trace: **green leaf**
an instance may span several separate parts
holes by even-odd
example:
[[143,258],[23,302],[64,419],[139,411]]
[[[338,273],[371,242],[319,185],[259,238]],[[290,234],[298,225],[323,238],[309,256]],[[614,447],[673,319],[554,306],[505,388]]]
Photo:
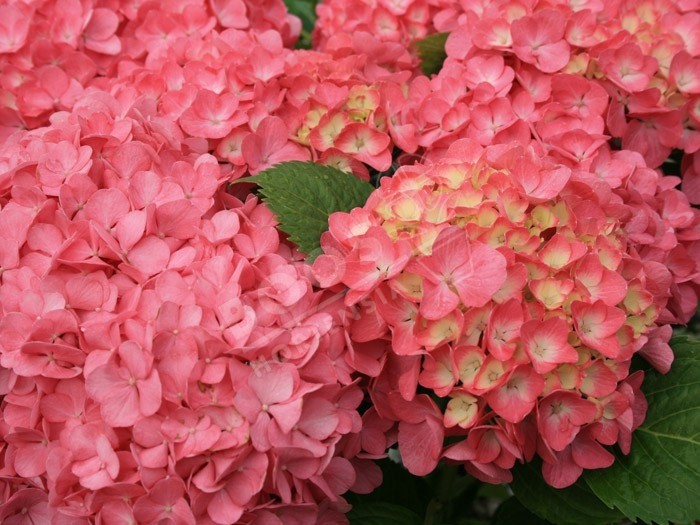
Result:
[[423,521],[419,515],[403,506],[395,504],[379,502],[372,502],[355,505],[347,515],[351,525],[422,525]]
[[305,31],[309,32],[313,31],[316,20],[316,15],[315,8],[318,2],[314,0],[285,0],[286,7],[289,12],[301,19],[303,28]]
[[426,519],[426,523],[435,524],[466,525],[468,521],[473,524],[478,514],[475,507],[475,498],[480,489],[484,484],[467,474],[461,466],[441,464],[430,474],[424,478],[431,489],[433,495],[425,515],[431,519]]
[[410,474],[406,468],[390,459],[386,458],[376,462],[382,470],[383,478],[382,484],[369,494],[360,494],[347,493],[344,497],[352,504],[363,505],[372,502],[378,502],[395,504],[403,506],[421,516],[425,514],[432,495],[432,491],[425,479]]
[[450,33],[436,33],[415,42],[414,44],[418,55],[421,60],[421,68],[424,74],[428,76],[439,72],[446,57],[445,44]]
[[464,468],[456,465],[445,465],[441,464],[438,468],[425,478],[428,484],[432,487],[435,494],[441,501],[446,502],[458,500],[462,505],[465,494],[470,498],[468,504],[483,485],[471,476],[465,473]]
[[288,11],[299,18],[302,23],[302,31],[295,47],[298,49],[311,49],[312,46],[311,37],[317,18],[315,9],[320,0],[284,0]]
[[534,514],[520,503],[516,497],[511,497],[503,502],[498,508],[491,521],[491,525],[511,525],[515,524],[522,525],[551,525],[551,522],[541,518]]
[[281,230],[288,234],[291,241],[297,244],[300,250],[313,258],[320,253],[320,235],[328,229],[328,218],[332,213],[340,211],[349,211],[364,204],[374,188],[368,183],[338,169],[317,164],[294,161],[279,164],[253,177],[242,179],[236,182],[254,182],[260,187],[260,193],[270,209],[276,216]]
[[618,511],[607,506],[581,481],[566,489],[556,489],[548,485],[544,480],[541,473],[541,461],[537,460],[524,465],[517,465],[513,472],[514,476],[511,487],[519,501],[534,514],[557,525],[606,525],[620,521],[624,516]]
[[642,388],[649,405],[645,423],[634,433],[630,455],[626,456],[619,455],[613,467],[599,471],[591,471],[586,474],[585,480],[596,495],[609,505],[614,505],[633,521],[637,518],[647,522],[667,523],[691,523],[700,518],[700,341],[685,337],[672,339],[671,345],[674,351],[675,359],[671,371],[665,375],[652,371],[647,374]]

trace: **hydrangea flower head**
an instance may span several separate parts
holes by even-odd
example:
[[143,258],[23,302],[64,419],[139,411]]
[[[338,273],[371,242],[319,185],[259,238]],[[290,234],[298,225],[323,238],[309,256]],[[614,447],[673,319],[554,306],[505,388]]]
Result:
[[[254,195],[241,201],[225,191],[231,168],[222,167],[211,154],[189,151],[175,128],[159,128],[127,104],[106,93],[93,89],[71,113],[65,113],[49,127],[17,133],[0,148],[0,227],[4,233],[0,257],[0,363],[1,369],[0,470],[5,498],[0,506],[2,521],[49,523],[147,523],[160,522],[225,524],[275,519],[301,512],[304,523],[324,522],[323,514],[341,518],[348,507],[341,495],[349,490],[369,493],[381,480],[381,471],[371,460],[382,455],[389,439],[382,432],[370,447],[361,438],[382,423],[368,411],[366,424],[358,409],[364,395],[353,377],[344,337],[342,301],[329,291],[316,289],[299,255],[281,237],[272,213]],[[258,128],[277,126],[276,117],[267,117]]]
[[[404,166],[391,178],[384,178],[363,209],[332,216],[322,255],[314,263],[315,273],[324,286],[346,286],[345,304],[357,312],[354,340],[383,340],[390,355],[374,376],[370,390],[379,414],[398,423],[399,450],[408,469],[417,474],[431,471],[440,456],[464,463],[468,471],[484,481],[507,482],[515,461],[529,461],[536,453],[543,459],[545,480],[559,488],[573,483],[584,469],[610,465],[614,457],[602,446],[617,443],[628,452],[631,432],[640,424],[646,403],[638,388],[642,373],[628,374],[631,357],[642,351],[659,369],[667,370],[672,359],[666,331],[658,327],[667,309],[673,277],[669,270],[639,255],[643,248],[634,238],[634,217],[641,209],[623,199],[624,193],[586,178],[544,154],[537,145],[499,145],[483,148],[471,140],[457,141],[437,164]],[[413,444],[422,434],[428,453]],[[442,450],[443,437],[451,435],[453,444]],[[697,213],[686,204],[684,210],[697,218]],[[655,212],[646,209],[648,220],[654,220]],[[366,326],[377,327],[368,336]],[[427,388],[433,395],[417,393]]]

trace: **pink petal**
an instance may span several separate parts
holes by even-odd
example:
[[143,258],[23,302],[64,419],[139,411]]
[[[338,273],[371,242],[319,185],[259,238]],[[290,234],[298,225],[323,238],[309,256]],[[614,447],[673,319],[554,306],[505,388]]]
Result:
[[615,459],[614,455],[612,454],[592,439],[584,437],[580,437],[575,440],[571,446],[572,457],[574,462],[581,467],[585,469],[595,469],[606,468],[612,465]]
[[441,420],[430,417],[421,423],[408,423],[404,421],[400,421],[398,434],[399,450],[404,466],[414,475],[421,476],[429,474],[437,465],[442,449],[444,434],[444,428]]
[[248,383],[260,400],[263,405],[270,405],[289,400],[293,392],[298,381],[298,375],[296,369],[293,365],[279,363],[269,362],[259,366],[249,377]]
[[469,260],[456,271],[460,272],[455,276],[454,284],[458,292],[463,305],[473,307],[479,307],[488,303],[504,282],[507,276],[506,268],[507,264],[504,256],[494,249],[479,243],[468,243]]
[[565,488],[575,483],[584,470],[574,462],[571,456],[571,450],[568,448],[556,455],[556,463],[543,462],[542,471],[545,481],[551,486],[558,489]]
[[155,414],[158,410],[163,402],[162,395],[162,389],[157,370],[153,370],[147,379],[137,381],[137,387],[139,395],[139,411],[142,416],[149,416]]
[[244,511],[243,507],[234,503],[232,499],[225,490],[219,490],[214,496],[207,506],[207,514],[216,524],[228,524],[237,523]]
[[128,254],[128,262],[136,269],[149,277],[158,273],[164,270],[170,258],[170,250],[167,244],[162,240],[154,236],[148,236],[140,241]]
[[323,440],[330,436],[337,428],[339,421],[337,410],[331,402],[324,399],[314,398],[308,399],[304,402],[302,416],[298,424],[299,429],[311,437],[319,440]]
[[459,304],[459,298],[449,287],[445,282],[434,284],[426,280],[423,285],[423,296],[420,306],[420,312],[426,319],[435,320],[441,319],[453,311]]
[[269,410],[270,414],[274,417],[281,430],[286,433],[291,432],[292,428],[298,423],[302,413],[302,399],[300,398],[289,403],[270,405]]

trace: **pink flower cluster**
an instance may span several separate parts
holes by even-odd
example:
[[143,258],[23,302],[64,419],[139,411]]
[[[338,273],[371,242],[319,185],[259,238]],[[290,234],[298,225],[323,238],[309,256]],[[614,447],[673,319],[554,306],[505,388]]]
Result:
[[34,128],[46,124],[50,115],[55,111],[70,110],[88,86],[103,86],[122,71],[145,65],[152,68],[177,55],[184,57],[190,47],[201,47],[202,38],[215,32],[232,28],[259,35],[271,30],[278,31],[287,46],[293,44],[301,29],[299,19],[288,15],[282,0],[267,0],[260,2],[241,0],[199,0],[172,2],[117,1],[113,2],[66,0],[50,1],[31,0],[26,2],[13,2],[0,4],[0,66],[3,70],[0,87],[0,138],[5,137],[12,128]]
[[[700,41],[697,28],[700,24],[700,13],[697,1],[673,2],[667,0],[598,2],[515,2],[510,0],[454,2],[430,2],[417,0],[401,2],[332,2],[324,6],[317,33],[321,46],[329,47],[333,42],[350,41],[354,31],[374,31],[375,37],[388,45],[402,40],[395,31],[422,34],[438,31],[449,33],[444,67],[431,79],[419,75],[400,89],[389,85],[385,99],[391,136],[402,151],[426,153],[435,156],[457,138],[469,137],[483,144],[502,143],[528,135],[578,161],[586,158],[605,141],[612,137],[620,141],[623,148],[641,153],[649,167],[659,167],[675,149],[684,151],[684,188],[693,203],[700,203],[700,172],[697,159],[700,148]],[[431,17],[418,27],[411,21],[413,13],[431,12]],[[396,70],[406,70],[405,60],[392,64]]]
[[407,72],[416,71],[419,63],[412,47],[413,42],[436,32],[436,27],[439,23],[435,16],[454,2],[446,0],[330,0],[319,4],[317,10],[319,17],[313,36],[315,49],[331,53],[336,57],[370,54],[374,63],[392,71]]
[[[7,12],[0,29],[5,28],[7,45],[0,47],[0,63],[4,70],[0,85],[0,139],[19,129],[44,126],[55,111],[69,111],[90,87],[129,98],[141,113],[169,129],[178,126],[185,142],[195,151],[212,153],[235,167],[228,178],[255,174],[281,161],[311,160],[341,168],[368,179],[367,165],[381,172],[391,167],[393,143],[389,134],[378,84],[398,85],[408,79],[415,60],[401,44],[390,45],[371,38],[361,38],[361,49],[350,52],[341,46],[328,53],[288,49],[300,32],[299,19],[288,16],[281,0],[258,2],[229,1],[179,2],[160,8],[157,3],[129,4],[95,8],[66,0],[37,7],[23,4],[3,7]],[[109,45],[96,46],[89,37],[91,25],[96,23]],[[404,63],[403,70],[394,71],[395,63]]]
[[[273,215],[252,196],[241,194],[240,200],[225,191],[228,181],[285,160],[318,160],[368,177],[367,164],[382,171],[390,166],[392,145],[384,124],[374,81],[393,75],[360,55],[341,60],[326,54],[286,49],[299,32],[299,20],[287,16],[282,2],[230,2],[92,6],[67,2],[2,6],[7,46],[1,49],[4,138],[17,128],[46,127],[14,134],[0,147],[0,224],[4,233],[0,251],[0,361],[2,377],[1,519],[59,523],[118,522],[234,523],[344,522],[344,491],[370,492],[382,478],[372,459],[383,455],[393,435],[373,409],[357,412],[364,395],[354,375],[353,356],[346,352],[342,299],[332,292],[314,289],[308,267],[280,237]],[[99,19],[108,44],[97,49],[85,32]],[[70,28],[72,41],[61,41]]]
[[[369,391],[380,416],[398,422],[398,445],[404,463],[412,473],[422,475],[432,471],[440,457],[464,463],[469,473],[488,482],[508,482],[515,461],[530,461],[536,453],[542,458],[545,481],[558,488],[574,483],[583,470],[611,466],[614,456],[602,446],[617,444],[627,454],[632,432],[643,420],[647,404],[640,390],[641,372],[629,375],[630,359],[639,351],[661,371],[669,370],[673,355],[667,344],[671,328],[658,324],[691,316],[697,303],[697,283],[684,288],[690,279],[697,281],[700,213],[690,207],[671,179],[662,177],[638,160],[638,167],[629,166],[613,186],[594,172],[574,171],[545,154],[536,144],[482,146],[468,139],[454,143],[440,163],[402,167],[392,178],[386,178],[364,207],[331,216],[321,255],[312,267],[322,287],[348,287],[345,302],[354,316],[349,336],[370,365],[358,368],[374,378]],[[596,158],[603,171],[618,169],[621,160],[610,154]],[[450,437],[452,444],[443,450],[443,438]],[[444,400],[438,405],[425,391]]]
[[[700,20],[697,2],[671,2],[663,0],[643,2],[625,0],[611,3],[587,2],[574,8],[566,2],[534,2],[529,6],[507,2],[490,2],[488,6],[466,6],[456,25],[456,16],[449,17],[450,25],[439,29],[452,31],[447,44],[448,61],[469,68],[486,59],[495,51],[513,59],[512,65],[518,85],[529,93],[535,103],[545,102],[556,87],[553,80],[546,77],[559,73],[571,74],[586,79],[592,79],[610,95],[610,105],[603,115],[608,133],[621,140],[623,148],[640,152],[650,167],[656,167],[666,160],[673,149],[681,149],[690,154],[700,150],[700,42],[697,31]],[[554,121],[559,108],[550,108],[559,99],[552,93],[548,106],[555,114],[541,116],[543,121]],[[581,94],[574,83],[569,92],[571,97]]]
[[[359,0],[350,1],[330,0],[319,5],[317,12],[319,17],[314,34],[314,46],[320,49],[337,48],[340,42],[348,42],[348,35],[360,33],[363,39],[368,35],[382,42],[395,42],[406,46],[435,32],[440,20],[435,20],[438,13],[453,3],[446,0]],[[360,45],[360,39],[354,40]]]
[[279,236],[273,214],[252,195],[243,202],[224,191],[227,175],[213,156],[190,151],[175,134],[105,92],[88,89],[71,113],[53,117],[53,126],[16,134],[3,145],[0,263],[0,368],[2,403],[0,460],[1,521],[8,523],[125,523],[287,523],[342,522],[346,505],[340,495],[350,489],[369,493],[380,481],[380,471],[370,460],[382,455],[388,443],[372,410],[363,419],[357,410],[363,398],[345,350],[341,299],[329,291],[314,290],[307,267]]
[[[0,2],[0,522],[108,525],[122,523],[229,524],[346,523],[344,492],[368,493],[382,481],[375,459],[397,442],[405,465],[417,475],[431,471],[440,458],[463,463],[478,479],[507,482],[513,463],[541,456],[549,484],[568,486],[586,469],[610,465],[609,444],[627,450],[645,411],[640,374],[629,374],[630,358],[639,352],[663,372],[671,366],[670,323],[684,323],[694,314],[700,289],[700,215],[689,203],[700,203],[700,13],[697,0],[562,1],[330,0],[319,5],[314,50],[291,49],[302,28],[280,0],[179,0],[167,2],[86,0]],[[364,208],[331,216],[322,254],[311,267],[278,230],[274,215],[245,186],[228,183],[290,159],[328,164],[367,179],[413,158],[375,192]],[[436,32],[450,32],[444,66],[432,79],[420,74],[413,41]],[[683,184],[656,169],[675,150],[682,151]]]

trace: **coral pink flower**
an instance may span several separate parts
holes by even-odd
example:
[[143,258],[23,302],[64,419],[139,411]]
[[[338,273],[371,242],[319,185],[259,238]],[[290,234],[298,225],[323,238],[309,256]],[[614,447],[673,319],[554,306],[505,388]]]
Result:
[[70,434],[70,448],[73,454],[73,462],[71,466],[71,472],[79,478],[81,485],[91,490],[96,490],[114,484],[120,470],[120,463],[117,455],[114,450],[115,444],[95,426],[84,425],[73,428]]
[[584,371],[585,376],[581,382],[581,391],[587,395],[600,398],[609,395],[616,389],[617,383],[617,377],[611,367],[607,365],[604,360],[595,360]]
[[87,173],[92,164],[91,156],[92,152],[91,148],[87,146],[82,146],[78,148],[66,141],[49,145],[44,156],[41,160],[38,167],[38,172],[44,191],[49,195],[58,195],[61,185],[73,176]]
[[674,359],[673,352],[668,343],[672,335],[672,328],[669,326],[662,326],[650,332],[648,341],[646,345],[639,350],[640,354],[646,358],[656,369],[662,373],[667,373],[670,369]]
[[58,67],[49,65],[37,69],[35,82],[29,83],[18,93],[17,104],[19,110],[24,114],[30,116],[38,116],[46,112],[69,109],[73,106],[83,92],[83,88],[80,83]]
[[42,414],[46,421],[53,423],[64,423],[70,420],[78,422],[83,415],[85,410],[85,402],[86,394],[84,390],[84,382],[79,378],[72,379],[63,381],[57,385],[53,392],[42,397],[40,403],[40,409]]
[[453,354],[449,346],[444,346],[430,352],[426,357],[419,378],[419,383],[427,388],[433,389],[437,395],[444,396],[451,392],[456,383],[459,378],[457,369]]
[[477,89],[480,84],[485,83],[493,87],[496,96],[501,96],[510,91],[515,74],[512,68],[505,65],[503,57],[499,55],[478,55],[465,62],[465,78],[467,86],[473,89]]
[[383,228],[373,227],[368,230],[363,238],[364,242],[358,244],[350,253],[346,261],[342,281],[357,292],[345,296],[347,305],[353,304],[366,295],[385,279],[390,279],[402,271],[408,261],[410,254],[410,246],[405,242],[393,243]]
[[162,424],[162,432],[174,445],[176,460],[201,454],[210,449],[219,440],[221,433],[220,428],[212,423],[211,419],[207,416],[202,417],[198,414],[185,408],[179,408]]
[[578,478],[584,469],[593,469],[606,468],[613,464],[615,457],[592,437],[592,427],[588,427],[577,435],[572,444],[563,450],[555,453],[556,463],[544,462],[542,471],[546,481],[552,486],[564,488],[574,483]]
[[183,481],[174,477],[157,482],[147,496],[141,497],[134,505],[134,516],[140,521],[152,523],[171,522],[177,525],[194,525],[196,521],[188,503],[184,498],[185,488]]
[[218,94],[208,90],[204,89],[199,91],[191,107],[182,114],[180,121],[183,130],[193,136],[209,138],[223,138],[237,126],[246,122],[247,118],[241,113],[237,113],[238,105],[238,98],[231,93]]
[[289,132],[282,119],[275,117],[267,117],[260,122],[254,134],[247,135],[242,141],[241,152],[250,169],[251,174],[255,174],[266,169],[275,164],[286,161],[309,161],[310,155],[308,151],[289,141]]
[[418,308],[415,304],[400,297],[386,294],[381,290],[374,296],[376,307],[383,319],[392,325],[392,348],[398,355],[411,355],[421,353],[420,345],[416,340],[414,332],[418,315]]
[[43,490],[32,488],[25,488],[15,493],[0,506],[0,520],[4,523],[10,525],[35,525],[41,523],[49,523],[53,514],[49,506],[47,494]]
[[518,158],[513,167],[512,173],[514,178],[522,189],[524,195],[529,198],[532,202],[539,202],[550,199],[559,194],[567,183],[571,175],[570,171],[566,166],[549,165],[538,163],[525,155]]
[[228,28],[244,29],[249,26],[249,21],[246,15],[246,4],[241,0],[226,1],[214,0],[212,3],[212,8],[219,22],[223,27]]
[[626,317],[623,311],[617,308],[607,305],[602,301],[597,301],[591,304],[586,304],[576,301],[571,306],[574,321],[577,333],[584,343],[607,357],[614,358],[618,355],[620,348],[616,334],[625,322]]
[[334,147],[335,141],[338,136],[351,121],[349,117],[344,113],[332,113],[328,112],[319,121],[318,125],[313,128],[309,134],[309,141],[314,148],[320,151],[325,151]]
[[573,441],[582,426],[593,421],[596,414],[596,406],[592,401],[586,400],[571,392],[559,391],[551,394],[541,400],[538,407],[537,421],[542,437],[546,444],[555,451],[561,451]]
[[539,373],[545,373],[554,369],[558,364],[567,363],[574,363],[578,361],[578,353],[567,341],[570,330],[567,322],[559,318],[554,317],[543,321],[529,321],[523,324],[520,331],[524,349],[530,359],[535,370]]
[[538,258],[545,264],[551,268],[558,270],[562,269],[581,258],[586,254],[587,250],[586,246],[580,241],[567,239],[565,235],[557,233],[542,247],[538,254]]
[[523,17],[513,22],[511,26],[511,33],[513,41],[513,50],[518,57],[525,62],[534,64],[542,71],[546,73],[552,73],[560,70],[568,63],[570,50],[568,43],[564,40],[565,20],[561,14],[553,9],[543,9],[530,16]]
[[[396,444],[406,467],[422,476],[443,457],[460,463],[479,480],[507,483],[513,463],[541,456],[545,481],[558,488],[573,484],[584,470],[609,466],[613,444],[626,454],[646,409],[639,373],[628,376],[630,360],[636,351],[664,372],[673,360],[668,322],[686,322],[696,310],[699,277],[697,182],[700,177],[697,0],[656,3],[644,11],[634,2],[561,2],[327,1],[319,5],[313,52],[292,49],[302,25],[281,0],[184,2],[98,2],[64,0],[0,5],[0,398],[3,464],[0,519],[4,523],[344,523],[346,490],[368,493],[382,481],[374,461]],[[246,186],[228,183],[289,159],[314,160],[380,183],[364,207],[333,215],[321,242],[325,253],[310,267],[280,231],[275,216]],[[437,32],[449,32],[444,65],[430,78],[422,74],[411,42]],[[663,163],[674,150],[682,152],[683,196]]]
[[[262,488],[269,462],[268,455],[252,451],[235,460],[231,465],[233,472],[223,487],[216,491],[207,506],[207,514],[215,523],[222,524],[234,523],[240,518],[244,511],[246,504],[259,493]],[[200,478],[195,481],[204,490],[211,493],[213,486],[206,487],[202,484],[204,480]]]
[[471,307],[480,307],[487,303],[504,282],[506,277],[506,261],[498,251],[480,243],[470,243],[463,231],[454,226],[441,231],[433,245],[431,256],[421,256],[408,266],[408,270],[423,276],[423,299],[420,310],[422,315],[429,319],[440,319],[452,311],[460,304]]
[[517,347],[517,342],[524,317],[521,304],[517,300],[513,299],[503,304],[497,305],[492,311],[489,320],[488,327],[485,333],[485,342],[491,354],[500,360],[505,361],[511,358]]
[[424,475],[432,471],[436,466],[442,447],[444,428],[436,406],[427,396],[422,395],[416,398],[415,403],[410,404],[396,397],[393,408],[401,420],[399,427],[399,449],[403,463],[410,472],[415,475]]
[[270,422],[274,420],[282,432],[289,432],[300,419],[303,401],[300,395],[306,388],[300,391],[301,386],[297,370],[293,365],[284,363],[267,362],[248,372],[247,384],[236,393],[235,406],[252,423],[251,430],[251,438],[255,447],[259,450],[265,451],[270,447],[269,442]]
[[135,523],[136,521],[131,505],[127,501],[121,500],[111,500],[104,503],[97,514],[95,518],[106,525],[131,523]]
[[134,342],[128,341],[120,345],[115,357],[91,372],[86,379],[86,387],[88,394],[100,403],[102,415],[109,424],[115,426],[132,426],[140,417],[149,416],[155,413],[162,403],[160,378],[157,370],[153,369],[153,356]]
[[385,171],[391,166],[391,155],[389,149],[390,140],[389,136],[364,124],[358,123],[354,123],[346,126],[334,141],[334,146],[342,152],[353,156],[359,160],[368,164],[379,171]]
[[498,388],[487,393],[485,398],[491,408],[505,420],[514,423],[519,423],[531,412],[544,388],[544,378],[536,373],[534,369],[527,366],[521,366],[514,369],[505,383]]
[[606,92],[601,86],[596,83],[575,75],[567,74],[557,74],[552,77],[552,99],[563,108],[584,118],[595,115],[603,115],[607,108],[609,98]]
[[638,92],[646,89],[652,76],[656,72],[658,64],[655,58],[644,55],[642,51],[636,44],[628,43],[617,49],[609,49],[602,52],[599,59],[599,66],[609,80],[625,90],[632,92]]
[[449,394],[451,398],[446,407],[443,420],[446,428],[458,426],[463,429],[467,429],[473,426],[478,420],[480,414],[478,398],[463,392],[455,391]]
[[120,20],[115,12],[106,8],[97,8],[92,11],[87,24],[84,29],[83,34],[85,48],[100,53],[108,55],[117,55],[121,50],[121,42],[119,38],[115,33],[119,25]]
[[674,56],[669,73],[669,79],[683,94],[696,94],[700,93],[700,59],[692,58],[688,53],[680,52]]
[[515,459],[522,459],[522,455],[515,444],[502,428],[484,425],[474,428],[466,439],[448,448],[444,454],[446,458],[462,461],[470,474],[481,480],[491,483],[500,483],[513,481],[509,470],[515,463]]
[[472,110],[470,117],[471,120],[468,131],[468,136],[485,146],[491,144],[498,133],[507,129],[516,122],[516,117],[511,104],[507,98],[496,98],[487,104],[479,105]]
[[131,447],[138,464],[143,467],[156,469],[167,467],[169,458],[169,443],[165,438],[161,430],[161,419],[157,415],[152,417],[142,419],[135,424],[133,430],[134,445]]
[[0,38],[0,53],[13,53],[21,49],[24,45],[29,31],[33,13],[31,7],[27,4],[14,4],[0,6]]
[[16,473],[20,476],[26,478],[30,478],[39,476],[46,472],[46,463],[49,451],[48,446],[49,441],[48,436],[48,428],[45,423],[42,431],[16,428],[16,431],[4,436],[5,441],[11,445],[8,449],[7,456],[12,459],[13,466]]
[[600,300],[609,306],[614,306],[621,302],[627,294],[627,283],[620,274],[604,267],[598,258],[589,255],[582,259],[577,269],[576,274],[577,282],[583,285],[593,300]]
[[[347,295],[361,299],[358,313],[348,320],[350,337],[382,349],[391,333],[391,351],[386,359],[357,345],[349,363],[375,378],[369,390],[380,414],[399,423],[398,447],[411,457],[419,428],[425,433],[425,446],[437,449],[438,423],[415,415],[419,386],[448,399],[440,421],[441,429],[465,436],[465,441],[446,451],[444,456],[464,463],[470,473],[488,482],[508,481],[514,461],[541,454],[549,481],[562,485],[574,482],[584,469],[599,468],[610,461],[601,444],[629,445],[629,405],[636,400],[633,388],[620,383],[626,377],[630,356],[647,342],[661,320],[652,307],[655,300],[665,303],[670,291],[670,273],[688,275],[692,265],[681,248],[674,248],[669,232],[690,220],[686,201],[664,198],[659,180],[637,155],[622,151],[612,156],[587,129],[574,132],[589,149],[556,152],[556,127],[550,127],[539,145],[480,147],[472,140],[456,141],[435,164],[403,166],[390,179],[386,178],[361,211],[333,214],[321,243],[325,251],[313,268],[324,286],[348,285]],[[368,256],[366,269],[355,279],[344,279],[345,265],[356,264],[365,239],[371,247],[379,234],[386,246],[371,253],[390,254],[403,242],[410,243],[409,261],[400,271],[369,280],[369,290],[362,279],[382,257]],[[567,112],[583,111],[587,94],[591,94],[589,111],[602,112],[607,96],[589,85],[577,85],[568,96]],[[665,369],[670,352],[662,333],[648,345],[649,359]],[[666,211],[663,220],[629,202],[629,191],[642,192],[632,200],[658,198]],[[663,264],[644,262],[637,250],[649,245],[664,246]],[[412,459],[412,469],[422,472],[433,464]],[[589,396],[610,404],[608,417]],[[569,118],[580,123],[597,120],[589,114]],[[655,321],[635,321],[642,312],[650,312]],[[553,156],[542,158],[545,139]],[[556,90],[565,90],[562,74]],[[478,264],[470,267],[476,251]],[[634,169],[621,165],[631,161]],[[507,429],[508,436],[494,429]]]
[[17,374],[30,377],[41,376],[59,379],[66,379],[78,375],[85,360],[85,353],[78,349],[61,343],[49,343],[37,341],[29,341],[23,345],[15,359],[13,369]]

